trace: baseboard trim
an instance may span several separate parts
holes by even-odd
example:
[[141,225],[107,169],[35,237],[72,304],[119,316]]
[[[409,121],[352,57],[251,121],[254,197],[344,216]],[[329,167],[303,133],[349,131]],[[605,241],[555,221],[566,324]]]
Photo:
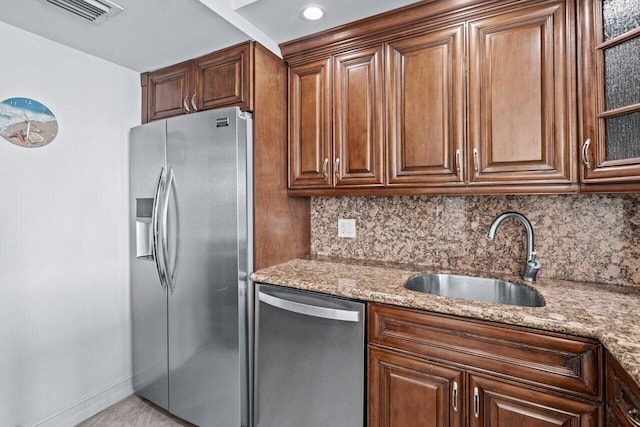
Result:
[[132,385],[132,376],[130,376],[110,385],[99,391],[80,400],[66,408],[42,420],[31,425],[33,427],[71,427],[87,419],[119,401],[134,393]]

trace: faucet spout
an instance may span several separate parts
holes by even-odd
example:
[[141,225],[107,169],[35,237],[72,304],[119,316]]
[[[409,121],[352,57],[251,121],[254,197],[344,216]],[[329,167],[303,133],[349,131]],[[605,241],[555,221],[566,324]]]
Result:
[[534,235],[533,228],[529,220],[523,215],[517,212],[504,212],[494,219],[489,229],[488,236],[492,241],[500,224],[507,218],[516,218],[525,228],[527,240],[527,251],[523,276],[523,280],[533,282],[536,280],[536,276],[541,267],[541,263],[536,259],[536,252],[534,248]]

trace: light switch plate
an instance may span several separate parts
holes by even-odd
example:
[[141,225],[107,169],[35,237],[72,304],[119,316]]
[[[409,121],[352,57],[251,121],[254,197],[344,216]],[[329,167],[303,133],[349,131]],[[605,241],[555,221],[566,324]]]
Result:
[[356,223],[355,219],[338,219],[338,237],[349,238],[356,238]]

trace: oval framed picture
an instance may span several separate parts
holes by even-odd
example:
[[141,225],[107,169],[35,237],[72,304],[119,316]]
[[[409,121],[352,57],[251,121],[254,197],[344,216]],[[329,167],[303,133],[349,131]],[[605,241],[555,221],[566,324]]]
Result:
[[29,98],[12,98],[4,100],[0,104],[0,134],[3,138],[12,143],[24,147],[31,148],[40,147],[48,144],[56,137],[58,130],[58,125],[57,120],[51,110],[41,103]]

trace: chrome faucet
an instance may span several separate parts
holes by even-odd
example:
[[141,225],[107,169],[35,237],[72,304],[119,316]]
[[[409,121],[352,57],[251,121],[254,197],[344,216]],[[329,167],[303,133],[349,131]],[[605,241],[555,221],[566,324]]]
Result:
[[523,277],[525,281],[533,282],[536,280],[536,276],[541,267],[541,263],[536,258],[536,252],[534,248],[534,234],[532,226],[528,219],[523,215],[517,212],[504,212],[495,218],[490,227],[488,234],[489,239],[493,240],[498,227],[505,219],[512,217],[520,221],[524,226],[526,230],[527,240],[527,252]]

